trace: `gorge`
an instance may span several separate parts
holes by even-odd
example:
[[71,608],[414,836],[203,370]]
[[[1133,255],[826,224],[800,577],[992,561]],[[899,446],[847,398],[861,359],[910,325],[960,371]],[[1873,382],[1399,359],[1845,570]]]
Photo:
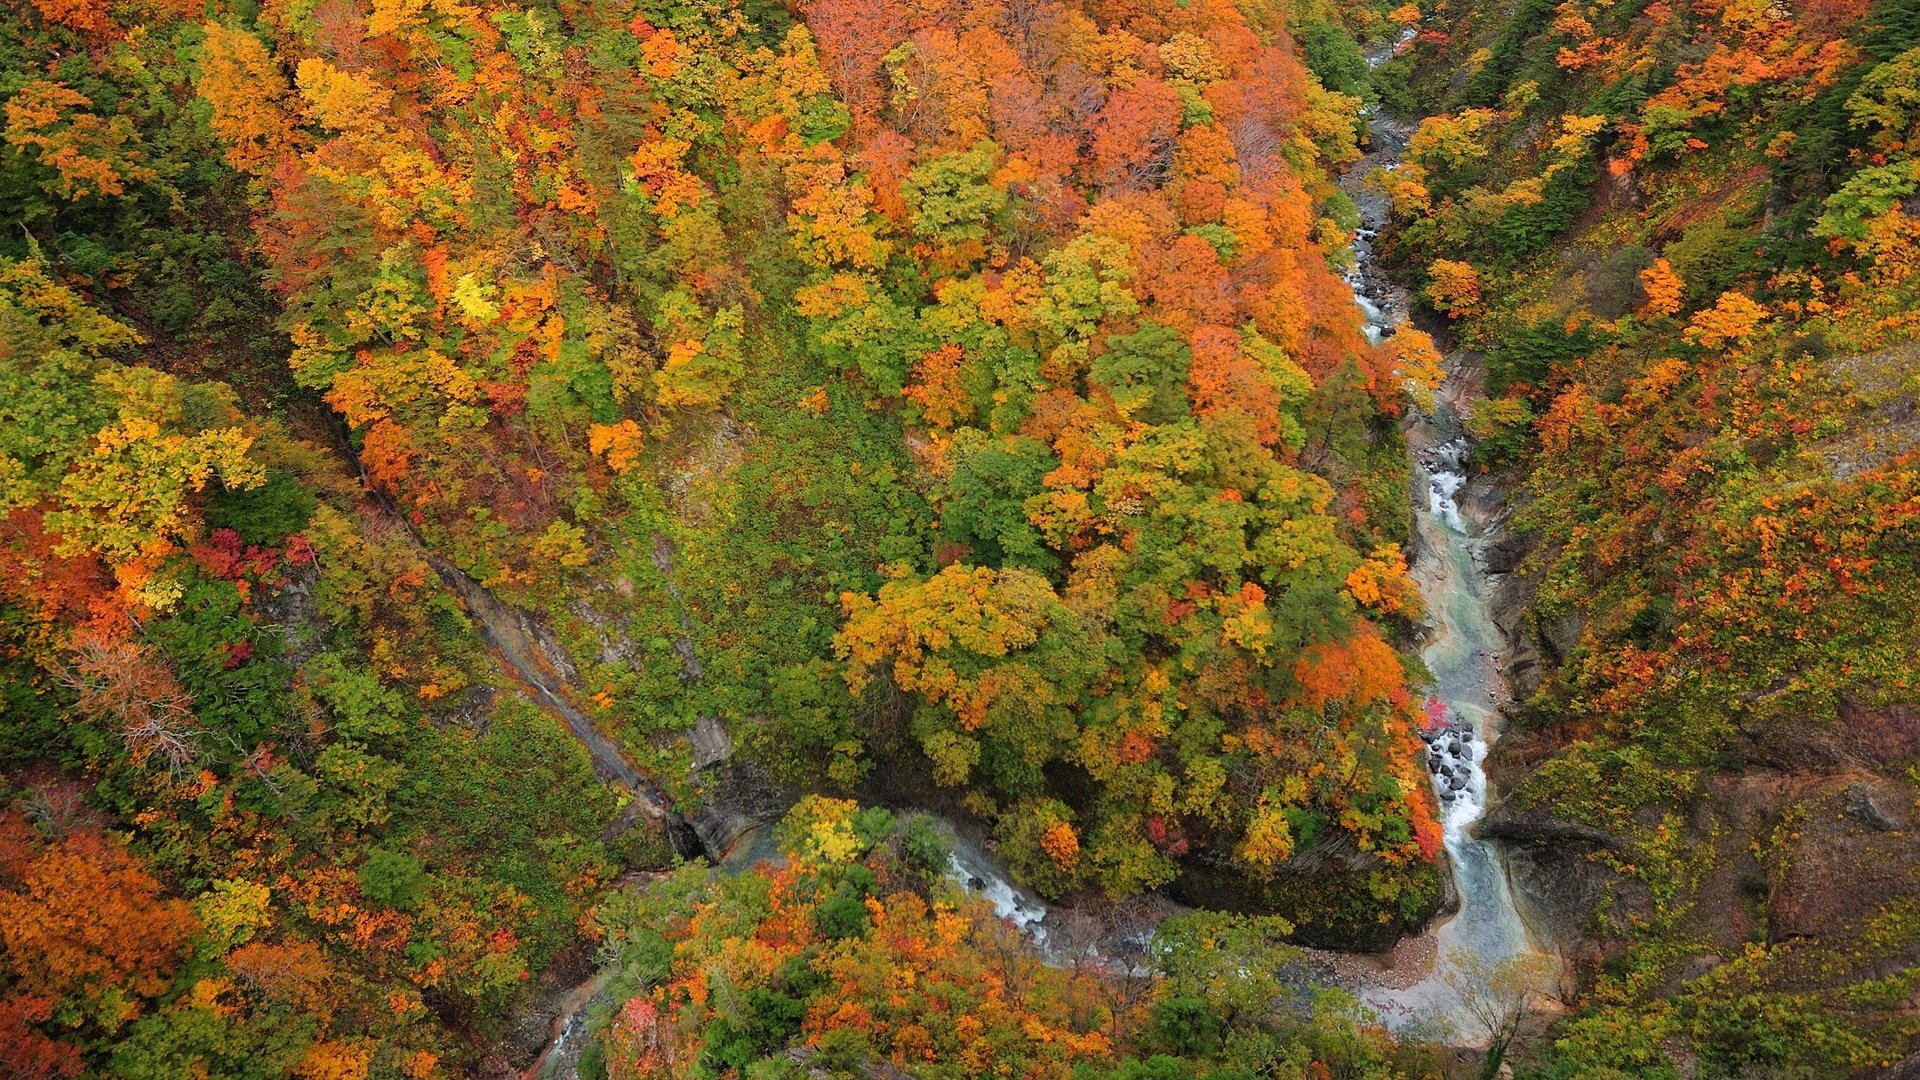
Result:
[[[1458,909],[1434,930],[1433,965],[1413,985],[1364,989],[1360,996],[1394,1026],[1427,1025],[1449,1039],[1474,1040],[1485,1036],[1461,997],[1463,988],[1513,966],[1517,958],[1537,951],[1515,907],[1500,849],[1474,833],[1492,795],[1485,765],[1499,731],[1499,712],[1511,702],[1502,667],[1506,643],[1493,621],[1482,552],[1488,530],[1498,528],[1503,514],[1497,500],[1464,516],[1458,501],[1468,484],[1472,442],[1459,420],[1485,383],[1472,358],[1454,354],[1429,406],[1413,408],[1406,430],[1414,488],[1414,539],[1410,570],[1429,616],[1421,657],[1433,679],[1428,725],[1420,734],[1437,798]],[[1369,150],[1341,182],[1361,213],[1349,279],[1372,338],[1383,340],[1409,318],[1407,292],[1375,264],[1372,239],[1389,226],[1389,205],[1374,183],[1374,170],[1393,171],[1401,166],[1409,133],[1404,123],[1372,114]],[[1411,30],[1366,55],[1369,67],[1377,68],[1414,37]]]
[[0,1071],[27,1080],[398,1080],[526,1075],[609,1080],[1624,1080],[1920,1077],[1920,381],[1920,0],[792,0],[208,0],[0,0],[0,738]]

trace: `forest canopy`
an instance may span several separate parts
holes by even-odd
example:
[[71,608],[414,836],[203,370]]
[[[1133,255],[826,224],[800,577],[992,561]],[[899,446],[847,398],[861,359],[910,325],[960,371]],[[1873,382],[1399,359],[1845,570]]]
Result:
[[[1125,896],[1168,885],[1199,860],[1244,875],[1278,904],[1295,855],[1318,846],[1367,869],[1345,920],[1413,925],[1437,902],[1439,833],[1411,730],[1423,714],[1403,650],[1420,607],[1408,578],[1401,415],[1414,350],[1371,343],[1335,266],[1353,223],[1332,174],[1359,154],[1357,46],[1329,11],[1301,45],[1280,6],[1218,1],[1117,8],[1064,3],[696,2],[158,4],[22,0],[0,18],[0,201],[17,227],[0,240],[0,583],[8,849],[0,890],[24,923],[65,927],[42,944],[9,941],[2,1014],[42,1075],[426,1075],[477,1068],[535,982],[592,951],[596,911],[622,876],[722,842],[674,823],[714,813],[709,747],[776,797],[922,790],[989,828],[1020,879],[1050,896]],[[52,866],[110,880],[124,909],[77,915]],[[48,984],[55,948],[91,952],[102,935],[141,942]]]

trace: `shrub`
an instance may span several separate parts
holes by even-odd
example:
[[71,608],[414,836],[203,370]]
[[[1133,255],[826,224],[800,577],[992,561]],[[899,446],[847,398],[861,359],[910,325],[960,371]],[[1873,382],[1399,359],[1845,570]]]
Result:
[[1351,95],[1360,95],[1368,83],[1368,71],[1364,55],[1358,45],[1343,27],[1331,22],[1319,22],[1307,26],[1301,34],[1299,40],[1305,62],[1326,88]]
[[367,898],[390,908],[408,909],[418,902],[424,890],[425,871],[421,863],[408,853],[387,850],[376,850],[363,862],[357,876],[361,892]]
[[1630,244],[1611,252],[1588,276],[1586,286],[1586,305],[1596,316],[1604,320],[1616,319],[1640,308],[1647,300],[1647,293],[1641,278],[1641,272],[1655,265],[1653,253],[1641,244]]

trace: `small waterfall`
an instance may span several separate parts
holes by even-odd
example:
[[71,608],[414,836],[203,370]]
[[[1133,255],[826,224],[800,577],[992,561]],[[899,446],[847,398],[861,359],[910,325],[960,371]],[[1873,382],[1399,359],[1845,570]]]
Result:
[[[1451,402],[1458,392],[1450,377],[1431,413],[1416,413],[1407,428],[1416,482],[1425,484],[1425,499],[1414,499],[1418,548],[1411,571],[1429,610],[1434,632],[1421,655],[1435,679],[1434,696],[1441,706],[1435,723],[1421,735],[1440,808],[1444,842],[1461,903],[1457,913],[1432,932],[1435,956],[1431,970],[1409,987],[1362,986],[1357,994],[1396,1030],[1416,1029],[1454,1041],[1471,1042],[1478,1036],[1454,986],[1462,969],[1482,971],[1534,950],[1514,906],[1504,867],[1495,848],[1474,838],[1469,830],[1485,809],[1488,791],[1484,765],[1507,692],[1498,661],[1500,638],[1489,611],[1487,582],[1473,555],[1478,540],[1457,502],[1467,483],[1471,443]],[[1374,148],[1342,182],[1361,210],[1362,225],[1351,244],[1352,266],[1346,275],[1370,341],[1380,343],[1406,321],[1406,298],[1374,264],[1373,240],[1387,223],[1387,200],[1361,183],[1371,170],[1396,168],[1408,134],[1384,118],[1370,115]],[[1047,905],[1019,887],[995,857],[942,822],[951,844],[947,875],[1021,932],[1041,957],[1051,958]],[[741,840],[719,867],[721,873],[739,873],[758,863],[783,859],[765,826]],[[1142,955],[1158,918],[1184,910],[1164,900],[1156,913],[1127,933],[1113,956]],[[1414,35],[1409,29],[1395,43],[1368,55],[1370,65],[1380,64]],[[556,1047],[564,1048],[574,1027],[572,1018],[559,1031]],[[1117,963],[1136,974],[1148,970],[1137,961],[1122,958]],[[1054,938],[1064,949],[1073,937],[1069,927]]]
[[[1489,585],[1474,556],[1479,540],[1458,503],[1468,484],[1471,444],[1453,404],[1461,394],[1450,374],[1430,413],[1416,411],[1406,430],[1416,484],[1424,487],[1424,498],[1414,498],[1417,550],[1410,570],[1428,607],[1433,631],[1421,655],[1435,680],[1433,722],[1422,734],[1429,773],[1439,805],[1445,847],[1460,898],[1460,910],[1433,932],[1433,966],[1410,985],[1371,984],[1362,977],[1357,994],[1395,1030],[1417,1030],[1449,1041],[1471,1043],[1481,1036],[1457,987],[1534,951],[1516,911],[1500,853],[1470,833],[1486,806],[1489,789],[1484,766],[1507,690],[1498,660],[1502,642],[1489,610]],[[1375,266],[1373,244],[1391,212],[1384,196],[1363,186],[1364,177],[1376,168],[1396,168],[1408,133],[1384,117],[1369,116],[1374,148],[1342,182],[1361,210],[1362,223],[1352,240],[1352,267],[1346,274],[1370,341],[1381,342],[1406,321],[1407,297]],[[988,853],[961,840],[950,859],[950,876],[990,903],[997,914],[1025,932],[1043,956],[1048,954],[1047,907],[1011,883],[1008,873]],[[1410,30],[1396,42],[1369,55],[1370,64],[1382,63],[1413,35]]]
[[956,835],[949,858],[949,877],[990,904],[995,914],[1026,934],[1036,949],[1044,956],[1047,950],[1047,930],[1044,924],[1048,911],[1044,905],[1012,883],[1006,871],[992,857]]
[[1422,734],[1430,774],[1440,806],[1445,846],[1460,899],[1460,910],[1434,932],[1435,958],[1431,972],[1410,987],[1368,989],[1360,995],[1395,1028],[1426,1022],[1439,1024],[1452,1039],[1477,1036],[1458,989],[1466,979],[1482,976],[1533,950],[1514,905],[1504,866],[1494,846],[1474,838],[1470,830],[1486,808],[1488,789],[1484,764],[1497,731],[1498,708],[1508,697],[1498,662],[1500,639],[1487,605],[1488,584],[1474,557],[1475,540],[1455,500],[1467,481],[1464,459],[1471,443],[1458,431],[1458,419],[1443,396],[1432,415],[1417,418],[1409,434],[1418,471],[1426,474],[1426,506],[1416,507],[1415,522],[1422,541],[1411,571],[1428,605],[1433,630],[1422,656],[1434,677],[1435,723]]

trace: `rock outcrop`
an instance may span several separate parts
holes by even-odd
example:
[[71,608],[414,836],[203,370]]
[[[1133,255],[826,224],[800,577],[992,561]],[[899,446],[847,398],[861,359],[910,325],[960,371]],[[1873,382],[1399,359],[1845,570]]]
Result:
[[[1421,931],[1439,915],[1457,909],[1458,899],[1443,865],[1394,866],[1373,854],[1359,851],[1346,836],[1337,833],[1297,853],[1265,880],[1250,877],[1243,868],[1204,856],[1186,859],[1180,876],[1166,892],[1176,902],[1197,908],[1281,915],[1294,925],[1293,942],[1306,946],[1350,952],[1386,952],[1405,935]],[[1380,892],[1391,890],[1398,902],[1384,922]]]

